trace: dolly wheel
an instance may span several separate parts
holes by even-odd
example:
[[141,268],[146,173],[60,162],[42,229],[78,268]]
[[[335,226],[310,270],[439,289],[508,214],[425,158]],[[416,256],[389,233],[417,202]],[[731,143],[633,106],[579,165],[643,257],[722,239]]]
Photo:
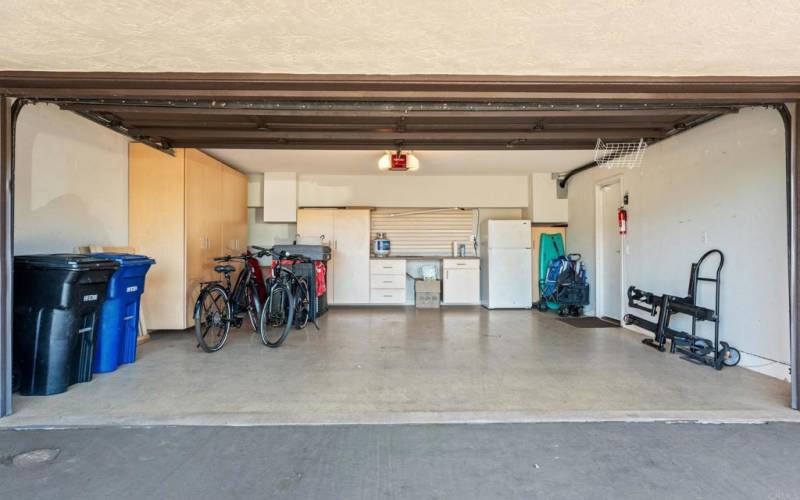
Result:
[[731,347],[729,347],[724,355],[723,362],[724,366],[736,366],[740,361],[741,355],[738,349]]
[[537,307],[539,311],[544,312],[547,310],[547,303],[543,301],[540,300],[537,304]]

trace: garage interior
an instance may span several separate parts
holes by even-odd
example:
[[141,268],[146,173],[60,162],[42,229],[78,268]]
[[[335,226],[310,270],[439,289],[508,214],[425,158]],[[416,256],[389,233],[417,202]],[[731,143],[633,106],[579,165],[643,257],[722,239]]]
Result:
[[[787,162],[787,148],[797,133],[785,133],[786,103],[800,98],[800,84],[790,79],[517,78],[215,75],[94,75],[0,72],[0,93],[25,103],[18,115],[14,180],[8,147],[4,149],[4,175],[15,182],[13,231],[16,254],[67,252],[80,245],[130,246],[157,259],[145,291],[144,316],[151,330],[134,363],[50,397],[13,396],[13,411],[0,425],[205,424],[466,422],[566,420],[797,420],[795,344],[789,341],[795,301],[794,260],[787,259],[786,230],[794,227],[793,181],[796,157]],[[408,282],[397,305],[371,302],[369,251],[377,216],[433,211],[438,222],[468,211],[474,222],[463,233],[481,238],[480,221],[499,219],[530,221],[533,229],[564,229],[567,251],[581,253],[589,275],[591,301],[584,314],[620,320],[628,311],[623,294],[630,284],[684,296],[690,263],[710,248],[721,248],[726,256],[722,294],[722,336],[742,351],[741,366],[717,371],[641,345],[642,333],[631,327],[574,328],[549,311],[486,309],[478,303],[417,310]],[[233,332],[223,349],[210,355],[199,351],[181,313],[193,302],[191,296],[164,298],[158,277],[175,249],[184,250],[183,226],[170,226],[165,215],[164,230],[148,236],[164,243],[150,251],[137,241],[135,203],[168,212],[169,183],[152,199],[135,190],[136,153],[146,155],[157,168],[190,168],[192,156],[223,164],[247,176],[247,225],[237,218],[236,237],[221,238],[226,249],[289,242],[303,236],[303,215],[329,210],[370,213],[369,234],[356,258],[365,274],[352,276],[361,285],[334,286],[330,310],[319,319],[319,326],[291,332],[283,347],[268,350],[248,327]],[[629,233],[620,239],[619,282],[615,301],[598,298],[598,276],[607,262],[598,257],[599,195],[613,180],[628,197]],[[600,168],[592,161],[597,140],[628,142],[644,139],[648,145],[641,168],[621,171]],[[413,151],[420,161],[419,172],[379,172],[377,163],[384,151]],[[396,256],[441,261],[453,253],[439,241],[421,250],[411,242],[405,256],[393,240]],[[225,205],[225,191],[213,185],[201,197]],[[16,105],[4,98],[4,141]],[[6,392],[11,326],[5,313]],[[156,307],[168,309],[174,321],[161,324]],[[790,232],[790,255],[794,256],[796,232]]]

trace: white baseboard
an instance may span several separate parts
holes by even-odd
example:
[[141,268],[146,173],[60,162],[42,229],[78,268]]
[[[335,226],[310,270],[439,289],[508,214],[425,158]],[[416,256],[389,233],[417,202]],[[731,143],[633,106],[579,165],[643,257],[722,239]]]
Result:
[[763,358],[759,356],[742,352],[739,366],[761,373],[765,375],[783,380],[787,382],[791,382],[790,369],[790,365]]
[[[741,352],[741,360],[738,366],[775,378],[789,382],[791,380],[790,373],[790,366],[787,364],[771,360],[752,354]],[[633,325],[626,325],[623,323],[622,327],[626,329],[648,337],[652,337],[653,333],[644,329]]]

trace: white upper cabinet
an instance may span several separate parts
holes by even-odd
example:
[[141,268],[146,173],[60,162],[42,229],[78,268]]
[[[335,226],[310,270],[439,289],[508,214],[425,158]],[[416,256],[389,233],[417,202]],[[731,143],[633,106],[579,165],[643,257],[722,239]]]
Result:
[[263,191],[264,195],[263,202],[264,222],[296,222],[297,218],[297,174],[293,172],[269,172],[264,174]]

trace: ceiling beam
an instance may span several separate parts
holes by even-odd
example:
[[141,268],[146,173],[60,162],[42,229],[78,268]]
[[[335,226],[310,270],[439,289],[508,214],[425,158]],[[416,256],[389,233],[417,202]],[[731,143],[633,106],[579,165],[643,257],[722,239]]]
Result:
[[[553,118],[576,117],[635,117],[689,115],[703,115],[711,113],[723,114],[734,113],[739,110],[734,107],[691,107],[681,106],[641,108],[637,109],[621,108],[601,109],[571,106],[566,109],[507,109],[487,110],[483,109],[467,110],[444,109],[440,110],[418,110],[412,105],[404,109],[384,110],[379,103],[352,103],[366,109],[321,109],[324,105],[312,102],[296,105],[291,109],[263,109],[253,108],[241,103],[212,108],[160,103],[154,103],[148,106],[127,104],[65,103],[56,103],[63,109],[78,111],[105,112],[117,114],[139,114],[152,115],[177,113],[195,116],[246,116],[269,117],[307,117],[325,119],[358,118],[364,117],[377,118],[466,118],[470,119],[481,118]],[[530,108],[536,108],[537,103],[529,103]],[[464,103],[453,103],[454,108]]]
[[[336,142],[277,142],[255,141],[242,142],[220,141],[177,141],[171,145],[178,148],[238,149],[265,149],[288,150],[393,150],[397,148],[396,144],[389,142],[360,143]],[[402,148],[410,150],[446,150],[450,151],[473,150],[593,150],[596,145],[595,141],[585,141],[583,142],[527,142],[523,143],[499,142],[480,143],[474,142],[420,143],[411,142],[403,143]]]
[[209,129],[185,128],[140,128],[128,130],[131,135],[146,137],[167,137],[172,144],[183,139],[200,140],[240,139],[331,141],[341,140],[346,141],[465,141],[552,140],[573,140],[590,139],[595,140],[599,137],[605,139],[658,138],[666,136],[666,130],[651,128],[627,129],[598,129],[578,131],[574,130],[560,131],[539,131],[531,132],[513,131],[505,132],[483,131],[442,131],[408,132],[388,131],[384,132],[364,131],[306,131],[302,130],[292,131]]

